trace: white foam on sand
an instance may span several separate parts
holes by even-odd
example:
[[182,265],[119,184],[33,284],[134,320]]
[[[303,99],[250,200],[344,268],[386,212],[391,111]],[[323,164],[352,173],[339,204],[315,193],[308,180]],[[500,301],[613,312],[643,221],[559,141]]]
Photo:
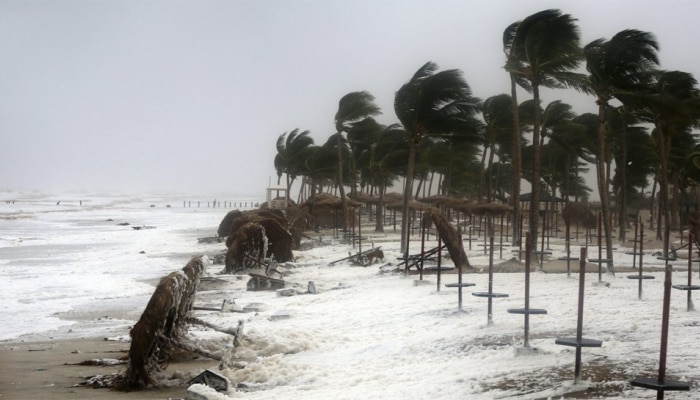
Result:
[[[627,278],[628,273],[602,274],[605,285],[597,285],[597,267],[586,274],[583,336],[604,341],[601,348],[583,348],[582,382],[573,384],[574,349],[554,344],[556,337],[576,335],[579,274],[545,273],[531,272],[530,307],[547,309],[547,314],[530,316],[529,350],[523,351],[524,317],[506,310],[524,307],[524,273],[495,273],[492,288],[510,297],[493,300],[493,324],[487,324],[487,300],[470,295],[488,289],[488,273],[465,273],[462,280],[476,284],[463,290],[463,307],[459,310],[457,291],[443,285],[457,280],[456,274],[445,274],[438,292],[435,275],[425,275],[426,285],[414,286],[417,276],[394,272],[384,273],[378,266],[356,267],[344,262],[329,267],[329,263],[359,249],[341,240],[315,237],[315,247],[294,251],[296,260],[285,280],[301,294],[289,297],[278,296],[272,291],[247,291],[247,275],[227,276],[225,285],[199,292],[195,304],[220,305],[223,299],[234,299],[239,307],[261,302],[260,310],[251,313],[195,311],[197,317],[220,326],[235,328],[240,320],[244,321],[244,334],[234,369],[222,371],[239,390],[232,397],[250,399],[341,399],[378,398],[411,400],[436,399],[554,398],[590,386],[607,387],[606,399],[655,399],[655,392],[631,387],[628,381],[638,376],[656,376],[660,342],[664,262],[649,255],[654,249],[646,248],[645,269],[656,278],[644,282],[643,299],[637,298],[637,281]],[[149,205],[154,201],[142,200],[83,211],[40,212],[10,220],[9,229],[0,232],[0,266],[6,290],[0,294],[0,338],[16,340],[29,331],[34,337],[82,335],[128,335],[128,325],[137,321],[159,277],[179,269],[195,254],[215,254],[224,250],[224,243],[200,244],[195,238],[213,235],[228,209],[192,209]],[[696,311],[686,311],[686,292],[672,291],[667,366],[667,377],[692,382],[693,391],[673,393],[673,399],[696,399],[700,360],[696,342],[700,329]],[[399,253],[398,236],[389,225],[384,234],[366,230],[365,250],[372,241],[381,246],[387,262],[396,264]],[[192,327],[192,337],[223,352],[232,338],[200,327]],[[489,258],[475,241],[468,254],[471,265],[486,270]],[[631,265],[630,249],[620,245],[615,252],[616,266]],[[678,260],[673,283],[686,283],[685,260]],[[551,258],[564,256],[563,239],[551,239]],[[121,221],[156,227],[138,231],[115,224]],[[315,284],[318,294],[303,294],[310,280]],[[287,310],[289,319],[272,318],[279,310]],[[513,257],[507,248],[502,259],[493,257],[498,264]],[[216,273],[224,267],[209,265],[206,273]],[[589,248],[590,256],[597,259],[597,247]],[[579,244],[572,244],[572,252],[578,256]],[[412,253],[418,251],[419,242],[412,242]],[[0,204],[0,213],[8,213],[6,204]],[[436,246],[433,236],[425,247]],[[71,318],[79,323],[65,327]]]

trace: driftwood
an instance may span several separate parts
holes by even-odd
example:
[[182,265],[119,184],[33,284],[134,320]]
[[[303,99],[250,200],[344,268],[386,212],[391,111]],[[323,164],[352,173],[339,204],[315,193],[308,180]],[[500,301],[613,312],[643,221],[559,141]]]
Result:
[[456,267],[460,268],[465,267],[471,269],[463,244],[460,232],[454,228],[440,212],[437,208],[430,208],[429,213],[439,233],[442,240],[447,248],[449,255]]
[[384,254],[380,247],[377,247],[361,252],[333,261],[328,264],[330,266],[340,262],[348,260],[353,263],[359,265],[364,266],[368,266],[376,260],[384,260]]
[[253,273],[249,273],[250,278],[247,284],[247,290],[253,291],[266,290],[274,290],[283,288],[286,286],[286,282],[284,280],[271,277],[259,274]]
[[131,343],[129,354],[129,361],[126,371],[115,380],[115,388],[123,390],[143,389],[154,383],[152,375],[164,368],[168,361],[172,342],[177,342],[184,335],[187,319],[187,315],[193,304],[196,290],[200,277],[204,271],[204,266],[200,257],[195,257],[180,271],[174,272],[161,279],[139,320],[130,331]]

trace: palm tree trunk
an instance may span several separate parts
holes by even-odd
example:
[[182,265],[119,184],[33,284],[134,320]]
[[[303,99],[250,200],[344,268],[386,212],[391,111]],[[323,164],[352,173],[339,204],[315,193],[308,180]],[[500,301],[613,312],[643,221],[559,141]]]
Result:
[[[659,146],[660,160],[661,161],[659,181],[659,215],[660,219],[657,229],[661,229],[661,218],[663,215],[663,220],[664,232],[670,221],[670,213],[668,205],[668,194],[669,190],[668,179],[668,152],[666,147],[667,143],[663,129],[666,127],[661,122],[657,122],[656,129],[659,140],[657,142]],[[668,239],[667,235],[663,235],[664,245],[664,255],[667,256],[666,252],[669,247]]]
[[382,183],[378,189],[379,193],[379,201],[376,206],[376,213],[375,218],[376,216],[375,232],[383,232],[384,214],[383,215],[384,209],[384,184]]
[[512,73],[510,74],[511,88],[511,94],[513,114],[513,133],[514,137],[513,144],[513,157],[512,161],[513,165],[513,177],[511,198],[513,210],[512,217],[513,217],[512,224],[512,245],[515,246],[520,243],[520,232],[517,227],[521,212],[520,205],[520,186],[522,173],[521,158],[521,137],[516,82]]
[[480,168],[480,175],[478,185],[477,194],[477,198],[479,202],[483,199],[484,195],[483,193],[485,184],[485,176],[486,165],[485,167],[486,159],[486,154],[489,148],[489,144],[486,144],[483,151],[481,156],[481,160],[479,164]]
[[351,225],[349,223],[350,219],[346,196],[344,187],[343,178],[343,169],[342,146],[342,133],[337,131],[337,152],[338,162],[337,171],[338,175],[337,177],[338,187],[340,194],[343,213],[343,223],[342,227],[345,229]]
[[409,148],[407,172],[405,182],[403,201],[402,208],[401,233],[401,251],[406,259],[408,258],[408,229],[409,217],[408,213],[409,207],[408,207],[412,192],[412,184],[415,168],[416,148],[417,144],[410,140]]
[[418,199],[421,191],[421,189],[423,186],[424,178],[420,178],[418,184],[414,197],[416,199]]
[[491,149],[489,156],[488,164],[486,170],[488,172],[488,176],[486,178],[486,202],[491,202],[493,198],[493,185],[492,181],[493,173],[492,169],[493,167],[494,153]]
[[537,249],[539,210],[540,179],[541,169],[540,163],[541,159],[540,134],[541,124],[541,120],[539,86],[533,85],[534,116],[533,129],[533,139],[532,143],[533,149],[532,178],[531,186],[532,186],[530,207],[528,219],[530,237],[530,249],[533,251]]
[[618,237],[621,243],[624,243],[626,239],[626,232],[628,219],[627,216],[627,209],[626,205],[627,199],[627,183],[626,179],[627,149],[627,117],[628,113],[627,108],[623,104],[621,144],[621,167],[620,165],[621,182],[620,195],[618,201],[618,209],[619,214],[618,218],[619,232]]
[[607,185],[605,159],[606,161],[605,136],[605,119],[606,103],[600,100],[598,102],[599,111],[598,118],[597,140],[598,142],[598,151],[596,167],[599,193],[600,197],[602,218],[605,238],[606,252],[606,259],[608,259],[608,272],[614,274],[614,267],[613,262],[611,226]]

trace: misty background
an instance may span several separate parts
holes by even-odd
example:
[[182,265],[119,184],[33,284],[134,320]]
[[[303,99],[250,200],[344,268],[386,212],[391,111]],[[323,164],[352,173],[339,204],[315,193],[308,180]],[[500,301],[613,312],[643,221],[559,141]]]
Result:
[[[609,38],[623,29],[632,28],[655,33],[660,44],[661,68],[687,71],[700,78],[698,46],[700,2],[679,0],[665,1],[516,1],[400,0],[114,1],[25,1],[0,0],[0,190],[147,192],[165,192],[264,196],[266,186],[277,181],[273,162],[277,137],[293,129],[308,130],[320,145],[334,132],[333,120],[340,98],[351,91],[366,90],[374,94],[384,113],[377,120],[386,124],[397,122],[393,109],[394,94],[426,61],[434,61],[443,69],[461,68],[475,95],[482,98],[509,92],[509,79],[503,68],[502,33],[509,24],[546,8],[558,8],[578,19],[583,45],[599,37]],[[561,90],[542,92],[543,105],[558,99],[571,103],[577,113],[597,112],[593,97]],[[524,92],[518,100],[530,98]]]

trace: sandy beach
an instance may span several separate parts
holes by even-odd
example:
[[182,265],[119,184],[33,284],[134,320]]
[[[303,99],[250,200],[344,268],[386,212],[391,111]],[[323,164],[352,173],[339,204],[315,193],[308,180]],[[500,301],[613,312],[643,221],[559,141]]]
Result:
[[[603,347],[584,351],[583,383],[572,383],[572,352],[555,344],[554,338],[575,334],[579,262],[570,261],[568,278],[562,237],[553,237],[541,268],[537,257],[531,261],[530,305],[547,310],[548,316],[532,317],[529,354],[523,357],[523,317],[508,311],[523,307],[524,262],[516,259],[518,250],[504,244],[503,252],[494,251],[493,290],[509,296],[493,301],[493,323],[487,323],[487,300],[471,295],[489,287],[488,254],[482,249],[483,237],[465,245],[472,269],[463,271],[463,296],[445,284],[457,282],[457,269],[446,270],[440,279],[426,269],[422,283],[415,270],[407,275],[397,264],[400,256],[398,234],[388,226],[385,233],[374,232],[369,222],[362,228],[367,237],[362,249],[380,246],[386,259],[364,268],[348,262],[332,263],[358,250],[355,244],[333,237],[332,232],[314,233],[294,255],[294,261],[280,265],[293,296],[283,296],[273,290],[249,291],[247,270],[233,275],[218,275],[224,266],[207,263],[207,276],[217,278],[199,287],[194,305],[212,308],[230,300],[244,309],[257,304],[255,312],[192,311],[196,317],[226,329],[244,321],[243,342],[233,348],[234,367],[218,370],[218,361],[183,354],[158,375],[159,388],[127,393],[81,386],[89,377],[124,372],[126,365],[74,365],[92,359],[117,359],[127,354],[129,331],[143,311],[160,277],[182,268],[193,255],[205,254],[209,260],[224,249],[223,243],[199,243],[198,238],[212,235],[226,210],[196,210],[147,206],[151,201],[122,210],[109,208],[78,213],[36,213],[36,220],[14,220],[14,230],[5,233],[7,275],[13,279],[4,294],[8,330],[0,345],[0,399],[180,399],[185,396],[189,381],[208,367],[228,377],[234,387],[246,387],[228,396],[251,400],[284,400],[303,397],[309,400],[376,398],[412,400],[490,399],[607,398],[652,398],[654,393],[630,387],[629,379],[653,374],[658,363],[660,320],[664,262],[657,257],[659,243],[648,230],[645,237],[645,272],[655,278],[644,282],[644,297],[638,298],[637,282],[626,277],[637,270],[632,267],[631,242],[615,245],[615,277],[593,262],[586,263],[586,336],[605,341]],[[700,381],[695,368],[700,356],[689,350],[698,333],[697,313],[686,311],[685,294],[674,290],[667,376],[690,382],[695,392]],[[231,336],[193,325],[187,338],[213,352],[224,350],[231,344]],[[675,282],[683,282],[687,253],[682,250],[673,266]],[[114,225],[123,219],[157,228],[137,231]],[[580,240],[570,248],[574,258],[585,243]],[[589,259],[598,257],[598,247],[589,244]],[[692,399],[696,393],[673,394],[676,399]],[[417,252],[422,243],[418,240],[411,242],[411,253]],[[426,248],[437,246],[434,235],[426,242]],[[307,290],[310,281],[315,283],[316,292]]]
[[[7,343],[0,345],[0,398],[16,400],[31,399],[163,399],[184,397],[186,386],[167,387],[135,392],[118,392],[103,388],[97,389],[87,386],[79,386],[92,376],[109,374],[117,372],[126,366],[67,365],[94,359],[113,359],[125,356],[130,344],[123,342],[107,341],[103,338],[85,338],[77,340],[60,340],[45,342]],[[203,369],[216,366],[216,361],[200,359],[171,363],[166,372],[172,374],[180,370],[186,371]]]

